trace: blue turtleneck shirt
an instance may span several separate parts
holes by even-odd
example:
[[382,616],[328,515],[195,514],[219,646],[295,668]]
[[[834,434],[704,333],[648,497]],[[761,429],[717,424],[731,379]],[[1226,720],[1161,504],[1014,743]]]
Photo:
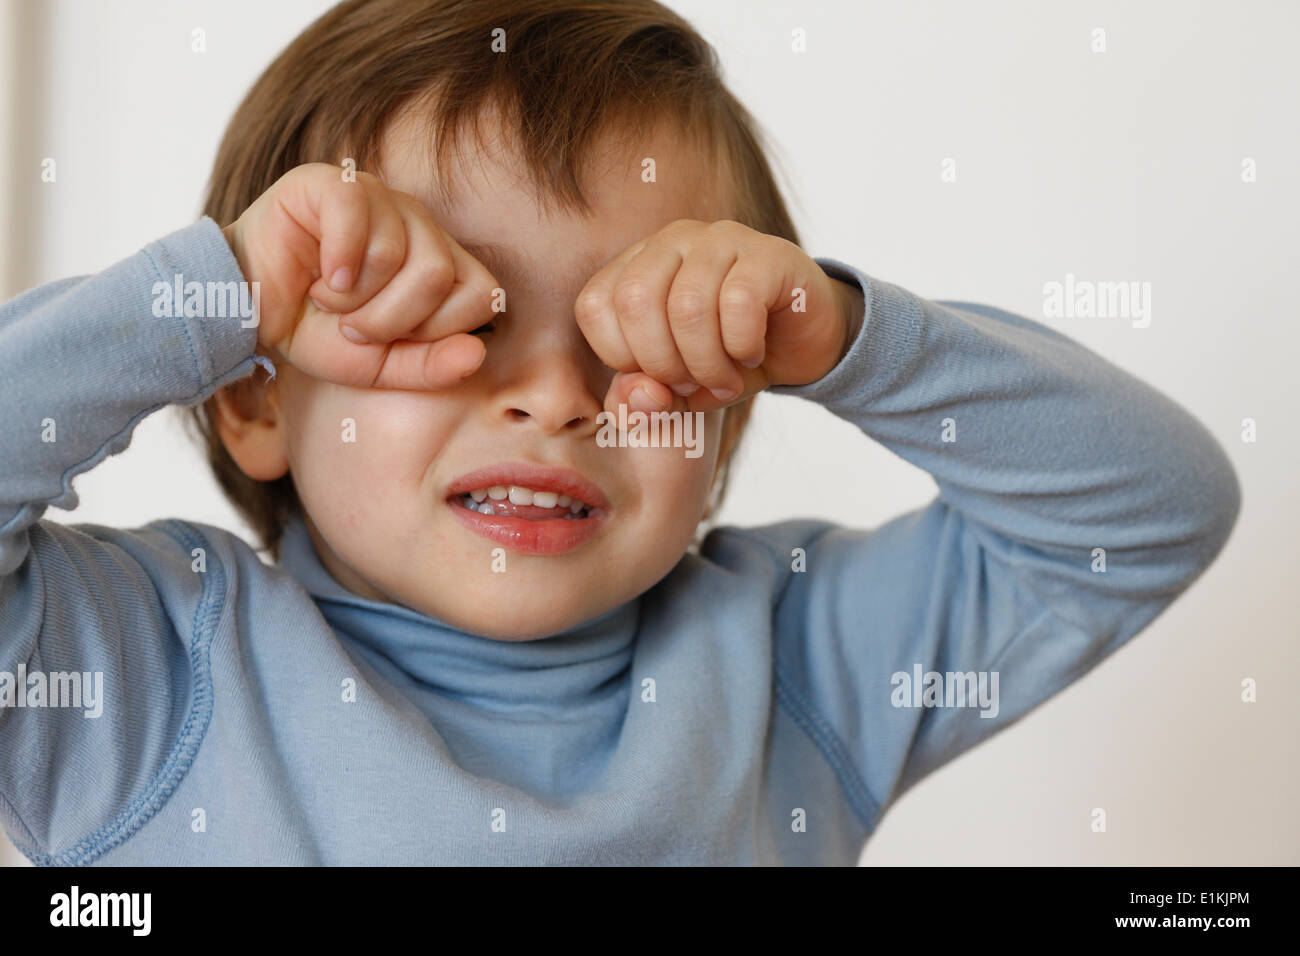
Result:
[[322,566],[301,519],[290,522],[277,566],[268,565],[237,535],[200,523],[169,519],[131,530],[44,520],[46,507],[74,508],[73,477],[126,446],[139,420],[166,405],[196,403],[253,370],[256,331],[233,319],[155,317],[155,282],[244,280],[217,226],[205,218],[100,273],[41,286],[0,307],[0,822],[22,851],[41,864],[853,864],[888,805],[929,772],[1010,724],[1082,675],[1144,628],[1206,568],[1225,542],[1239,509],[1238,482],[1218,443],[1177,404],[1053,329],[988,306],[927,300],[830,258],[817,261],[830,276],[862,287],[866,310],[859,334],[840,363],[816,384],[771,390],[818,403],[934,477],[939,493],[931,504],[870,531],[810,519],[714,530],[647,593],[583,625],[527,643],[483,639],[412,610],[349,593]]

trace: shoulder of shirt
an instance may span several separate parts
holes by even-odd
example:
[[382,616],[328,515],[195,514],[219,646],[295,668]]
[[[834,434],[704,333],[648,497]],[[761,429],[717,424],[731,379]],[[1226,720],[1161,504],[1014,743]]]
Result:
[[757,564],[789,571],[799,549],[805,551],[824,535],[843,526],[821,519],[791,519],[755,526],[719,525],[708,531],[700,545],[700,558],[729,570],[743,573]]
[[64,523],[45,520],[38,523],[38,535],[47,537],[46,547],[53,546],[67,552],[80,551],[90,559],[97,553],[112,560],[105,550],[124,552],[151,580],[155,587],[172,589],[193,598],[229,587],[232,578],[246,579],[285,573],[260,555],[258,551],[238,534],[207,523],[171,518],[156,520],[140,526],[126,528],[105,526],[92,523]]

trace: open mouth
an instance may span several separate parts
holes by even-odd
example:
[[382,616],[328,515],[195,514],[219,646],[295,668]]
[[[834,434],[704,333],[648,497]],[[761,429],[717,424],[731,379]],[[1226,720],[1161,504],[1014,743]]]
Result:
[[461,505],[468,510],[487,516],[497,515],[532,520],[580,520],[590,516],[594,508],[586,503],[569,495],[548,491],[538,491],[516,485],[496,485],[471,491],[458,496]]
[[602,491],[586,478],[572,470],[521,462],[504,464],[477,470],[458,479],[448,488],[446,501],[455,518],[468,529],[515,552],[532,555],[556,555],[572,550],[587,541],[602,528],[610,517],[610,506]]

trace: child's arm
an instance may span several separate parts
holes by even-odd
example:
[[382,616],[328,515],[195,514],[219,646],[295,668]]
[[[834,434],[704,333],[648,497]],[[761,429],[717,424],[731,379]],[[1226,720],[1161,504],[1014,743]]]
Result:
[[[1229,461],[1209,433],[1173,401],[1058,332],[998,309],[930,302],[829,259],[812,261],[794,244],[736,224],[680,221],[636,244],[596,274],[578,299],[578,323],[605,363],[619,370],[604,403],[611,412],[637,388],[674,409],[708,411],[765,388],[818,402],[935,478],[941,495],[932,505],[870,532],[819,521],[793,521],[756,529],[721,528],[703,542],[707,558],[762,578],[774,570],[777,698],[829,760],[865,830],[873,829],[884,806],[925,775],[1077,679],[1149,623],[1204,570],[1224,544],[1239,510],[1239,488]],[[827,475],[815,492],[825,496],[871,494],[871,475]],[[972,677],[988,705],[950,706]],[[941,696],[925,694],[931,672],[944,678]]]
[[[0,714],[0,823],[32,854],[68,849],[130,807],[144,808],[158,773],[178,745],[191,703],[190,610],[198,601],[207,575],[222,574],[211,553],[204,575],[192,571],[189,550],[157,524],[134,532],[40,520],[47,507],[75,508],[74,477],[127,446],[134,426],[159,407],[200,402],[218,386],[251,373],[257,332],[239,317],[187,319],[154,314],[160,288],[181,281],[239,283],[244,279],[220,230],[210,219],[174,233],[98,274],[46,284],[0,306],[0,374],[4,413],[0,418],[0,673],[11,675]],[[52,707],[50,673],[83,675],[81,708]],[[46,681],[44,707],[36,691]]]
[[59,280],[32,290],[0,306],[0,381],[4,382],[5,413],[0,424],[0,574],[10,575],[21,566],[30,549],[29,531],[48,507],[76,508],[72,478],[127,446],[134,426],[151,412],[170,404],[195,404],[221,385],[250,373],[257,330],[237,315],[226,318],[186,318],[153,314],[184,305],[173,301],[177,275],[184,282],[242,283],[243,277],[220,230],[207,219],[147,246],[144,250],[95,275]]
[[[146,818],[192,756],[204,730],[194,691],[208,640],[229,611],[224,542],[209,549],[179,522],[160,522],[135,532],[39,520],[47,506],[76,507],[72,478],[127,446],[132,430],[146,415],[168,404],[194,404],[253,371],[258,347],[312,376],[345,385],[417,389],[457,383],[481,364],[485,348],[469,331],[491,319],[495,277],[445,233],[425,207],[366,172],[346,181],[337,167],[311,163],[288,171],[224,231],[208,218],[97,274],[37,288],[0,307],[0,373],[4,413],[0,418],[0,702],[7,674],[102,673],[102,711],[0,706],[0,821],[30,855],[79,864],[87,848],[110,842],[114,831]],[[258,302],[257,317],[230,314],[230,289],[239,303]],[[191,283],[196,283],[204,317],[174,317],[191,308]],[[359,344],[345,337],[344,324],[365,339]]]
[[[786,562],[792,547],[806,548],[807,573],[791,573],[778,609],[778,677],[786,705],[828,733],[823,741],[863,822],[872,829],[882,810],[924,775],[1010,723],[1081,676],[1146,626],[1209,565],[1228,537],[1240,507],[1237,479],[1222,449],[1202,426],[1174,402],[1077,343],[1033,321],[988,306],[933,303],[832,260],[820,259],[827,272],[866,291],[865,321],[847,354],[829,374],[811,385],[772,389],[818,402],[934,477],[941,495],[932,505],[868,532],[816,522],[795,522],[762,531]],[[946,689],[935,699],[950,706],[923,707],[927,673],[970,674],[983,681],[988,703],[956,708]],[[869,495],[871,476],[828,476],[828,488]]]

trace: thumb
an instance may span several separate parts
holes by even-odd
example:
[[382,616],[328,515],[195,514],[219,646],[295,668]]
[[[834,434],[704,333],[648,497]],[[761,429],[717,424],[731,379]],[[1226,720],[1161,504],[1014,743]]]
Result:
[[626,406],[629,411],[637,411],[648,413],[686,410],[686,402],[669,388],[643,372],[621,372],[615,375],[605,395],[604,408],[617,421],[620,404]]
[[619,404],[625,404],[628,409],[647,413],[676,411],[685,412],[708,412],[718,410],[740,401],[768,387],[768,380],[765,372],[761,368],[752,370],[742,370],[746,386],[741,394],[728,401],[720,400],[704,387],[685,398],[643,372],[621,372],[615,375],[605,395],[604,409],[617,418]]

